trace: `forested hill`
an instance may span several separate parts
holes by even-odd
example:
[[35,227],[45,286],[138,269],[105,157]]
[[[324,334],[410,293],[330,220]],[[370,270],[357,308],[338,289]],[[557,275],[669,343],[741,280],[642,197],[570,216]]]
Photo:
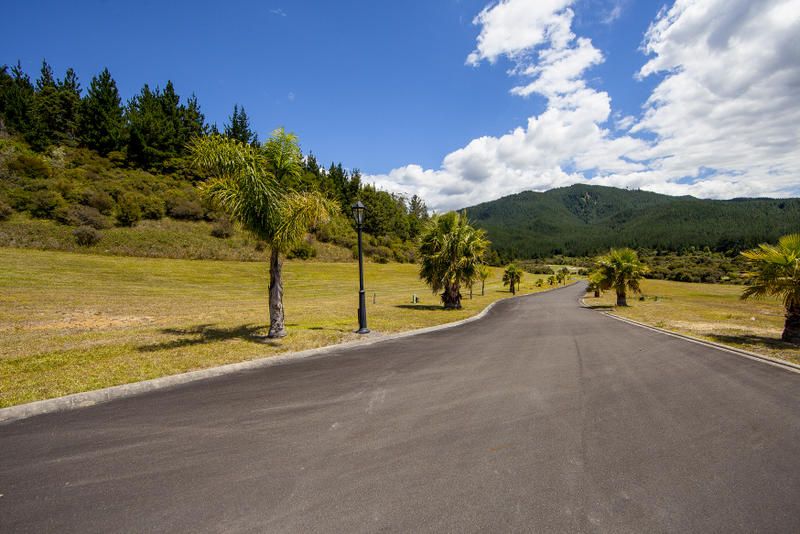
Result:
[[594,254],[614,246],[626,246],[668,250],[679,250],[691,247],[705,247],[722,252],[749,247],[764,241],[775,241],[780,235],[800,231],[800,199],[763,199],[705,200],[688,196],[675,197],[637,190],[633,191],[601,186],[574,185],[541,193],[528,191],[467,208],[468,217],[478,226],[487,230],[494,247],[505,258],[533,258],[559,254],[582,256]]

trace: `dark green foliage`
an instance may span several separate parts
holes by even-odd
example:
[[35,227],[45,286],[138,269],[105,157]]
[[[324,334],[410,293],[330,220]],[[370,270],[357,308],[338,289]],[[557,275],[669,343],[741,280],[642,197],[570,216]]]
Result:
[[225,125],[224,132],[225,136],[239,141],[245,144],[258,145],[257,133],[253,132],[250,126],[249,119],[243,106],[241,108],[238,104],[234,106],[233,114],[229,118],[230,122]]
[[30,196],[28,210],[33,217],[42,218],[52,218],[58,212],[66,208],[67,204],[63,197],[58,192],[44,189],[33,192]]
[[228,218],[223,216],[217,219],[212,228],[211,233],[212,236],[223,239],[228,238],[232,236],[234,232],[234,228],[232,222]]
[[85,196],[84,203],[85,204],[98,210],[102,215],[111,215],[116,207],[116,204],[110,194],[103,191],[88,190]]
[[103,229],[112,227],[111,222],[107,217],[100,213],[97,209],[90,206],[80,205],[73,205],[68,208],[66,212],[66,218],[60,222],[76,226],[87,226],[96,229]]
[[4,128],[11,132],[25,135],[33,131],[34,121],[34,104],[35,92],[29,76],[23,72],[20,62],[9,71],[7,66],[1,66],[0,71],[0,113],[0,117]]
[[13,208],[8,204],[4,200],[0,199],[0,222],[9,219],[14,212]]
[[141,194],[133,193],[125,193],[117,199],[116,217],[118,222],[121,226],[133,226],[141,220],[142,216],[142,212],[141,205],[145,199]]
[[305,260],[310,259],[316,257],[317,252],[311,243],[307,241],[303,241],[287,253],[287,259],[300,259]]
[[800,199],[738,199],[726,201],[696,199],[692,197],[674,197],[641,191],[631,191],[599,186],[575,185],[542,193],[526,192],[467,208],[467,212],[477,225],[487,230],[494,247],[502,255],[520,258],[541,258],[557,254],[588,256],[616,246],[675,251],[691,246],[722,252],[741,250],[763,241],[774,241],[781,235],[797,229],[800,218]]
[[9,160],[6,164],[9,171],[13,174],[21,178],[44,179],[50,177],[50,167],[39,157],[22,153],[15,158]]
[[80,226],[73,231],[73,235],[75,238],[77,244],[81,246],[90,246],[96,244],[101,239],[102,235],[98,230],[90,226]]
[[86,96],[82,102],[80,111],[79,132],[82,142],[90,148],[104,155],[110,152],[119,150],[124,146],[125,128],[120,96],[115,82],[108,69],[104,69],[100,74],[92,79]]

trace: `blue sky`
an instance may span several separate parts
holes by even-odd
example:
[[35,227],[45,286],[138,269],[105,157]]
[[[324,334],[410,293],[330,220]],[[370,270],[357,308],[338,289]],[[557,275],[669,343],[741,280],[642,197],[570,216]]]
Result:
[[[101,68],[108,66],[126,100],[145,83],[162,86],[170,78],[181,95],[197,94],[208,121],[223,124],[236,103],[244,105],[261,139],[279,124],[299,134],[304,150],[313,152],[324,162],[336,161],[360,169],[384,187],[407,193],[421,193],[439,208],[456,207],[523,189],[539,189],[599,178],[598,183],[718,197],[792,191],[782,182],[762,189],[751,187],[758,177],[776,168],[762,169],[748,183],[748,170],[703,160],[703,153],[672,170],[653,162],[674,160],[673,148],[652,145],[653,141],[679,135],[670,119],[646,118],[648,97],[689,60],[673,51],[676,45],[695,46],[681,32],[664,30],[646,39],[647,29],[660,21],[676,25],[699,9],[692,0],[665,3],[646,0],[504,0],[499,3],[471,0],[381,2],[364,0],[343,2],[316,1],[216,2],[14,2],[4,10],[9,16],[0,37],[0,64],[21,61],[25,70],[35,76],[44,57],[60,77],[68,66],[75,68],[84,87]],[[610,113],[590,113],[589,123],[606,132],[583,141],[568,134],[560,146],[576,145],[545,166],[530,163],[530,144],[525,157],[504,140],[515,127],[532,134],[529,119],[548,119],[564,94],[539,87],[523,97],[510,91],[544,74],[509,74],[510,70],[541,66],[542,51],[576,51],[582,38],[602,59],[587,60],[569,83],[577,81],[594,95],[606,95]],[[527,46],[481,50],[479,40],[524,35],[539,28],[568,27],[573,39],[557,43],[549,38],[526,40]],[[475,140],[488,136],[493,154],[480,153],[481,166],[452,165],[452,153],[474,152]],[[702,183],[737,176],[737,187],[692,188],[687,177],[702,168]],[[502,14],[515,9],[537,14],[512,28]],[[707,1],[706,9],[745,3],[751,0]],[[619,150],[612,160],[586,157],[586,153]],[[582,98],[569,109],[590,109],[600,101]],[[653,57],[661,61],[648,75],[635,77]],[[639,130],[624,134],[614,123],[625,117],[624,125]],[[462,189],[466,182],[474,194],[440,192]],[[798,3],[794,0],[783,0],[791,14]],[[672,95],[666,104],[680,105],[680,95]],[[465,64],[472,51],[479,52],[473,65]],[[641,50],[647,41],[659,52]],[[792,170],[793,160],[776,171]],[[639,162],[637,169],[619,162]],[[713,10],[705,15],[713,22]]]

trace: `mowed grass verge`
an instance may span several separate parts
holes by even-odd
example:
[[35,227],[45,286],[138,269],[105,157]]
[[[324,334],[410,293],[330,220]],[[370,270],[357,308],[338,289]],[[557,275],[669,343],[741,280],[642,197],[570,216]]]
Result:
[[[264,339],[268,317],[267,294],[268,272],[266,263],[119,257],[24,249],[0,248],[0,407],[12,405],[230,363],[323,346],[357,339],[357,264],[287,261],[284,272],[286,317],[289,336],[278,341]],[[493,269],[482,298],[479,281],[470,300],[465,289],[464,310],[443,311],[438,298],[418,278],[417,264],[365,264],[369,327],[379,333],[392,333],[455,321],[474,315],[490,303],[510,295],[502,285],[502,269]],[[545,290],[534,286],[537,275],[525,275],[521,294]],[[412,294],[418,294],[419,304],[411,304]]]
[[[639,300],[640,295],[628,295],[628,307],[614,308],[614,314],[669,330],[800,364],[800,348],[780,341],[785,318],[782,303],[775,299],[741,301],[740,296],[745,286],[717,284],[705,284],[650,280],[644,280],[641,284],[644,300]],[[590,306],[614,306],[615,296],[611,290],[598,299],[588,295],[584,301]]]

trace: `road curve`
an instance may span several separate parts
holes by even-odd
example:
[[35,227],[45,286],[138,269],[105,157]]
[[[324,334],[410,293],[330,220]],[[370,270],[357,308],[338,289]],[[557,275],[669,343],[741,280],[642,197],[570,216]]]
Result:
[[782,369],[617,321],[577,305],[582,286],[499,302],[484,319],[463,326],[203,381],[74,411],[44,415],[0,426],[0,532],[461,532],[486,531],[583,532],[800,532],[800,375]]

